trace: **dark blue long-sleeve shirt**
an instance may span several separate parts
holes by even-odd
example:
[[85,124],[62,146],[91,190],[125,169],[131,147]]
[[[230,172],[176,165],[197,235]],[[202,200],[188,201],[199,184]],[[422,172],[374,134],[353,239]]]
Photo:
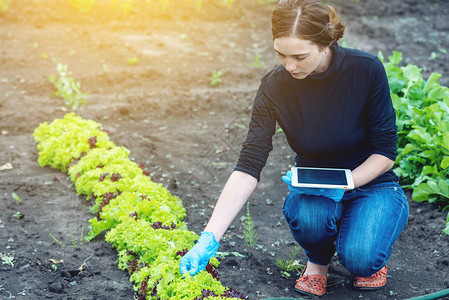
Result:
[[[395,111],[392,105],[387,78],[382,62],[375,56],[359,50],[347,48],[334,44],[331,48],[333,55],[330,65],[324,73],[309,76],[300,80],[296,79],[281,65],[264,76],[254,101],[247,139],[244,143],[235,169],[247,173],[260,180],[260,173],[272,148],[272,136],[274,135],[277,122],[285,134],[290,146],[297,155],[295,159],[297,166],[345,168],[353,170],[365,161],[371,154],[380,154],[394,161],[397,154],[397,131]],[[398,177],[390,170],[368,184],[387,181],[397,181]]]

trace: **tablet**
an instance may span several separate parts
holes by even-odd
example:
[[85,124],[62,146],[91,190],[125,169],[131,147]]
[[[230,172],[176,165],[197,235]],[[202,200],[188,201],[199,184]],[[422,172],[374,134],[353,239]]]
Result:
[[342,189],[353,189],[354,187],[351,170],[347,169],[323,168],[295,167],[291,168],[292,174],[292,181],[291,185],[295,187],[327,188]]

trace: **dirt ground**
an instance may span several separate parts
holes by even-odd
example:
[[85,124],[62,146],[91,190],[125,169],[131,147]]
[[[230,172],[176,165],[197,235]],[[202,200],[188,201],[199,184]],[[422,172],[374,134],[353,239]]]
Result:
[[[67,175],[56,170],[38,167],[36,145],[31,134],[40,123],[62,117],[67,111],[62,100],[51,96],[54,89],[47,76],[56,73],[56,63],[67,64],[84,92],[88,92],[86,107],[77,113],[85,118],[96,120],[109,130],[113,141],[130,149],[132,158],[148,167],[154,180],[161,183],[182,199],[187,212],[186,222],[190,230],[200,233],[207,221],[217,198],[238,157],[241,142],[245,138],[251,105],[261,77],[278,63],[272,50],[270,24],[271,7],[258,5],[255,0],[237,0],[231,9],[206,2],[201,10],[174,0],[166,10],[155,9],[140,0],[129,15],[102,4],[83,14],[67,5],[68,1],[13,0],[9,10],[0,19],[0,166],[10,162],[13,168],[0,171],[0,252],[3,262],[0,266],[0,299],[133,299],[134,292],[127,273],[118,269],[116,251],[100,236],[90,242],[81,242],[80,237],[87,234],[88,220],[93,217],[84,198],[77,195]],[[277,258],[287,258],[295,244],[282,213],[282,203],[288,191],[280,177],[295,162],[282,132],[274,136],[274,146],[257,189],[250,199],[250,211],[259,237],[256,248],[245,247],[242,238],[243,210],[226,234],[219,251],[240,253],[245,257],[230,255],[220,259],[219,275],[224,285],[238,290],[250,299],[262,299],[274,297],[299,297],[293,289],[296,273],[289,279],[282,276],[275,264]],[[333,0],[348,25],[343,44],[377,54],[380,50],[387,56],[394,50],[403,51],[404,61],[422,67],[426,78],[432,71],[442,74],[441,83],[449,86],[449,20],[449,2],[444,0],[413,0],[371,1]],[[449,236],[442,234],[446,213],[435,205],[410,201],[410,217],[408,225],[395,245],[389,264],[388,286],[376,292],[359,292],[351,288],[352,276],[334,260],[331,264],[328,292],[323,299],[407,299],[449,288]],[[221,83],[211,87],[210,80],[213,70],[222,70]],[[263,67],[251,66],[257,52],[264,63]],[[307,262],[301,250],[297,256],[301,263]],[[138,57],[138,64],[129,64],[128,59]],[[11,194],[17,193],[21,200],[18,205]],[[8,256],[14,261],[7,265]]]

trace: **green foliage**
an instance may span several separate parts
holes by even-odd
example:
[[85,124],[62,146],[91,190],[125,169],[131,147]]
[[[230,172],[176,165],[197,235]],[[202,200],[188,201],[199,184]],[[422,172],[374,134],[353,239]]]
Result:
[[[72,230],[70,230],[71,239],[73,248],[76,250],[76,249],[78,245],[77,241],[76,240],[73,235]],[[82,247],[83,243],[84,233],[84,224],[81,229],[81,232],[79,240],[79,247]]]
[[133,7],[133,1],[131,0],[113,0],[114,7],[116,8],[126,15],[127,15],[132,11]]
[[14,213],[13,216],[15,218],[19,220],[23,219],[24,217],[24,215],[20,212],[18,211]]
[[138,59],[137,57],[133,57],[128,59],[128,64],[132,65],[136,65],[138,63]]
[[[412,197],[417,201],[439,202],[449,208],[449,97],[449,87],[441,86],[438,80],[442,75],[433,72],[426,81],[422,78],[421,69],[414,65],[399,66],[402,60],[402,53],[394,52],[388,58],[388,62],[384,63],[389,82],[393,104],[396,110],[398,131],[398,155],[395,166],[395,171],[400,177],[405,186],[414,189]],[[383,59],[382,54],[378,56]]]
[[259,53],[256,52],[255,55],[254,60],[251,64],[250,62],[250,66],[257,68],[263,68],[265,66],[264,62],[260,60],[260,56]]
[[236,0],[223,0],[223,4],[227,6],[229,8],[231,8],[233,4],[235,1]]
[[286,277],[290,278],[291,276],[290,272],[293,271],[297,271],[301,269],[303,267],[296,258],[296,257],[298,253],[301,248],[298,244],[291,251],[289,255],[288,259],[285,259],[277,258],[276,262],[276,266],[281,270],[281,274],[285,276]]
[[218,85],[216,84],[222,83],[222,79],[220,78],[222,74],[222,71],[220,70],[214,70],[211,76],[210,81],[210,85],[213,86]]
[[81,156],[82,153],[85,153],[91,149],[89,142],[90,138],[95,137],[96,142],[94,147],[101,148],[109,148],[116,147],[114,143],[110,141],[106,132],[102,130],[100,124],[90,120],[85,120],[73,113],[64,115],[64,119],[56,119],[50,125],[46,122],[42,123],[35,130],[33,134],[34,138],[38,143],[37,148],[39,152],[38,162],[41,167],[50,166],[64,172],[66,172],[69,165]]
[[247,202],[247,209],[246,220],[245,220],[243,233],[244,233],[244,244],[250,247],[254,247],[256,245],[257,241],[257,234],[254,228],[254,226],[251,215],[250,216],[249,206],[249,202]]
[[17,204],[21,203],[21,199],[20,198],[17,194],[13,192],[11,195],[14,200],[15,200]]
[[7,11],[12,0],[0,0],[0,13],[5,13]]
[[93,5],[96,4],[96,0],[70,0],[71,6],[83,13],[88,13],[90,12]]
[[[91,240],[103,231],[109,229],[105,236],[106,240],[114,245],[119,253],[119,267],[130,272],[135,289],[144,298],[151,299],[154,287],[159,299],[193,299],[202,295],[202,290],[208,289],[220,296],[227,289],[206,270],[193,277],[180,275],[179,267],[180,253],[192,248],[199,236],[188,230],[183,220],[186,213],[181,201],[178,197],[171,195],[167,189],[151,180],[145,169],[128,159],[129,151],[123,147],[117,147],[98,123],[80,118],[71,112],[62,119],[54,120],[51,124],[43,123],[35,129],[34,138],[38,143],[39,163],[42,167],[48,165],[63,171],[67,171],[75,185],[77,192],[86,196],[90,200],[96,200],[92,211],[97,214],[90,222],[90,230],[86,240]],[[219,265],[218,259],[212,258],[210,262],[213,269]],[[73,248],[78,247],[77,242],[70,230]],[[51,237],[60,245],[64,245],[50,233]],[[82,243],[84,228],[82,228],[79,247]]]
[[75,81],[73,77],[72,78],[72,73],[67,70],[69,66],[58,63],[57,66],[57,71],[60,77],[56,79],[56,76],[53,74],[49,76],[49,80],[53,83],[57,90],[52,93],[52,96],[59,96],[65,100],[65,105],[73,110],[75,110],[81,107],[81,105],[86,105],[85,97],[89,94],[85,93],[82,93],[80,89],[80,83]]
[[[4,253],[4,254],[0,252],[0,259],[2,263],[2,264],[11,265],[9,266],[14,267],[15,262],[16,262],[13,255],[9,253]],[[1,284],[0,286],[1,288]]]
[[[139,256],[138,263],[147,266],[135,272],[131,275],[131,280],[135,282],[136,290],[144,280],[151,288],[160,278],[164,278],[157,285],[158,296],[162,299],[191,299],[201,296],[201,290],[206,287],[211,290],[213,290],[218,294],[222,294],[225,288],[207,272],[201,272],[199,275],[192,277],[187,274],[184,280],[179,270],[179,261],[181,257],[175,253],[183,249],[190,249],[198,238],[198,236],[192,232],[185,230],[156,230],[152,228],[151,223],[141,219],[136,220],[128,217],[124,217],[122,222],[111,230],[106,235],[106,241],[111,242],[117,249],[120,253],[119,262],[119,266],[123,269],[129,269],[129,263]],[[128,255],[131,251],[134,255]],[[214,264],[217,265],[216,259]]]
[[66,245],[64,244],[55,237],[51,234],[53,233],[49,233],[49,234],[55,242],[59,244],[59,245],[63,247]]

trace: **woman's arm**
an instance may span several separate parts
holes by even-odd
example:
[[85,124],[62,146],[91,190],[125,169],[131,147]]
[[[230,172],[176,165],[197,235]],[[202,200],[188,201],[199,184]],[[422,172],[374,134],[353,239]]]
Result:
[[256,187],[258,182],[256,178],[246,173],[239,171],[234,171],[229,178],[218,200],[212,215],[204,231],[214,232],[213,233],[217,241],[219,241],[225,232],[244,205]]
[[394,161],[382,155],[378,154],[372,154],[368,159],[355,169],[352,172],[353,179],[355,188],[362,186],[376,178],[392,168],[394,164]]

